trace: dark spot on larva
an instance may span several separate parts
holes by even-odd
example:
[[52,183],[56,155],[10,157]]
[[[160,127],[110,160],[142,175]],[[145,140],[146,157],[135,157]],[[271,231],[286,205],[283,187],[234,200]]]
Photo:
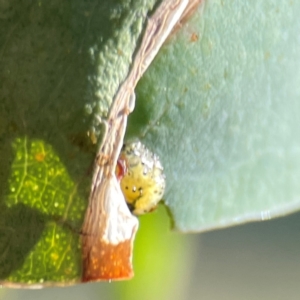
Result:
[[155,190],[154,193],[157,194],[158,194],[158,190]]
[[125,189],[128,190],[128,186],[126,186]]
[[133,204],[129,203],[127,203],[127,205],[128,207],[131,212],[134,211],[135,208]]

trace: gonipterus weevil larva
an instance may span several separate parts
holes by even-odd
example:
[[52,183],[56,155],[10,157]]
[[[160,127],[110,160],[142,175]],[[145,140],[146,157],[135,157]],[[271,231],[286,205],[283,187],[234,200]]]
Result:
[[163,168],[158,156],[145,147],[140,141],[135,141],[124,144],[118,160],[116,171],[116,175],[120,183],[122,191],[129,208],[133,214],[138,215],[153,211],[156,207],[159,201],[161,200],[164,193],[166,183],[165,176],[163,172]]

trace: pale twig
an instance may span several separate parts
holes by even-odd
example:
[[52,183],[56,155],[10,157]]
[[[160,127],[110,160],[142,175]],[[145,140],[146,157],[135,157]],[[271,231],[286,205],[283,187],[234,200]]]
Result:
[[85,218],[82,229],[83,272],[82,281],[130,278],[133,274],[131,263],[133,241],[138,225],[137,219],[129,212],[123,195],[116,179],[115,172],[117,160],[123,144],[128,114],[132,112],[135,102],[134,90],[137,83],[154,58],[158,51],[187,6],[189,0],[165,0],[148,20],[144,35],[131,67],[131,71],[119,89],[112,104],[106,124],[106,130],[96,158],[91,192]]

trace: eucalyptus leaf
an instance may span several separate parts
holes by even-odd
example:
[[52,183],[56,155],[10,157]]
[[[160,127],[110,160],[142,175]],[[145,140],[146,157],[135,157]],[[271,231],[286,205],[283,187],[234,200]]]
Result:
[[81,250],[80,239],[82,223],[88,201],[92,174],[92,165],[96,152],[96,144],[102,131],[101,118],[106,117],[109,108],[120,85],[126,77],[147,18],[147,14],[152,12],[156,0],[97,1],[89,0],[84,2],[80,1],[26,1],[1,1],[0,52],[0,194],[0,279],[4,285],[22,286],[27,283],[37,287],[52,284],[68,284],[80,281],[81,275]]
[[297,210],[300,205],[300,135],[298,135],[300,106],[300,22],[299,18],[300,6],[299,2],[273,1],[227,1],[209,0],[204,2],[190,22],[177,33],[161,51],[137,87],[137,107],[130,119],[127,138],[139,136],[145,143],[159,154],[164,165],[167,178],[167,190],[164,203],[170,208],[175,228],[182,231],[199,231],[241,223],[252,220],[265,220]]

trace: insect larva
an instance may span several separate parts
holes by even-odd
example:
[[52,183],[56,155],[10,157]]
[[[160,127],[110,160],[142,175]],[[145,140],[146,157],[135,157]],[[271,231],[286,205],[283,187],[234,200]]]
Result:
[[158,156],[145,147],[140,141],[124,144],[119,157],[116,171],[116,175],[120,182],[120,185],[126,201],[133,214],[138,215],[153,211],[156,207],[159,201],[161,200],[164,193],[166,183],[162,165]]

